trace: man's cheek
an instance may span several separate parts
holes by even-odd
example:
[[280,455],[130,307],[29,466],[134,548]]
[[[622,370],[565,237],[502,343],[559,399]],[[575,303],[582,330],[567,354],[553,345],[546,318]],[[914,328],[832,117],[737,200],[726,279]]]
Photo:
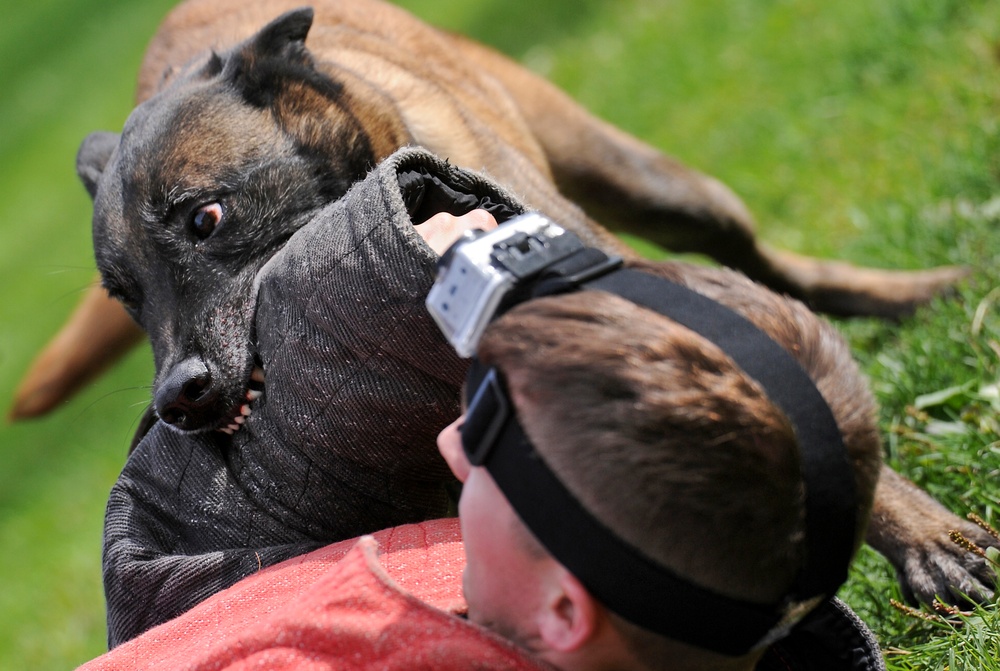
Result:
[[480,624],[484,624],[481,603],[482,605],[480,590],[481,585],[477,582],[478,566],[475,561],[474,557],[470,557],[467,551],[466,558],[466,564],[462,576],[463,592],[467,607],[467,615],[469,620]]

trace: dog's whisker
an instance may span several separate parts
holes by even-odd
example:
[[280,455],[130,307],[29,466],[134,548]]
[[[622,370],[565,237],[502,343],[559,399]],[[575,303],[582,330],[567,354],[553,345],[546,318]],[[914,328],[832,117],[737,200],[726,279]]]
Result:
[[[81,410],[79,416],[81,417],[99,403],[115,395],[128,392],[132,392],[140,390],[145,390],[147,391],[151,389],[151,385],[135,385],[120,388],[109,391],[99,396]],[[130,403],[128,407],[134,407],[138,405],[150,403],[148,397],[147,399]]]

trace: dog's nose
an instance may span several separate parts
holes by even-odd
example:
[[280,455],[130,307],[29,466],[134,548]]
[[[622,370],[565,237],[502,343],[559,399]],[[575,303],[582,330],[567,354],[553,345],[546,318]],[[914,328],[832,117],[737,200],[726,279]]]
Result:
[[154,397],[154,404],[158,415],[163,421],[183,429],[192,428],[201,412],[215,401],[217,392],[212,382],[212,376],[205,363],[199,358],[188,358],[174,365],[160,383]]

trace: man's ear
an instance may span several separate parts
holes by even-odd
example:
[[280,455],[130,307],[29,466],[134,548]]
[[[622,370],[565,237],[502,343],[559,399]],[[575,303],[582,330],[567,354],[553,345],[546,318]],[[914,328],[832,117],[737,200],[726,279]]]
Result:
[[602,614],[601,606],[573,574],[562,568],[561,573],[557,580],[558,589],[553,591],[538,623],[540,635],[548,648],[562,653],[576,651],[597,635]]
[[92,199],[95,197],[99,180],[103,173],[112,153],[118,145],[120,137],[117,133],[98,131],[90,134],[83,140],[77,154],[76,161],[76,167],[77,173]]

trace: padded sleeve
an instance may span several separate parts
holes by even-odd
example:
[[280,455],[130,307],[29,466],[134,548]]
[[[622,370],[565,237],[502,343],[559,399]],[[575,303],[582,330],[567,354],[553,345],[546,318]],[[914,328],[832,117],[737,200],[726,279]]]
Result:
[[264,392],[241,430],[231,437],[220,433],[182,434],[160,422],[154,424],[131,455],[110,495],[105,524],[104,573],[111,647],[185,611],[216,592],[263,567],[330,542],[450,513],[451,475],[436,449],[436,434],[459,413],[459,390],[466,368],[440,334],[422,303],[433,280],[437,257],[414,230],[412,217],[423,217],[436,208],[461,211],[487,203],[504,217],[522,209],[513,198],[481,177],[458,170],[421,150],[404,149],[387,159],[342,198],[324,208],[272,258],[258,276],[255,322],[258,352],[266,374]]

